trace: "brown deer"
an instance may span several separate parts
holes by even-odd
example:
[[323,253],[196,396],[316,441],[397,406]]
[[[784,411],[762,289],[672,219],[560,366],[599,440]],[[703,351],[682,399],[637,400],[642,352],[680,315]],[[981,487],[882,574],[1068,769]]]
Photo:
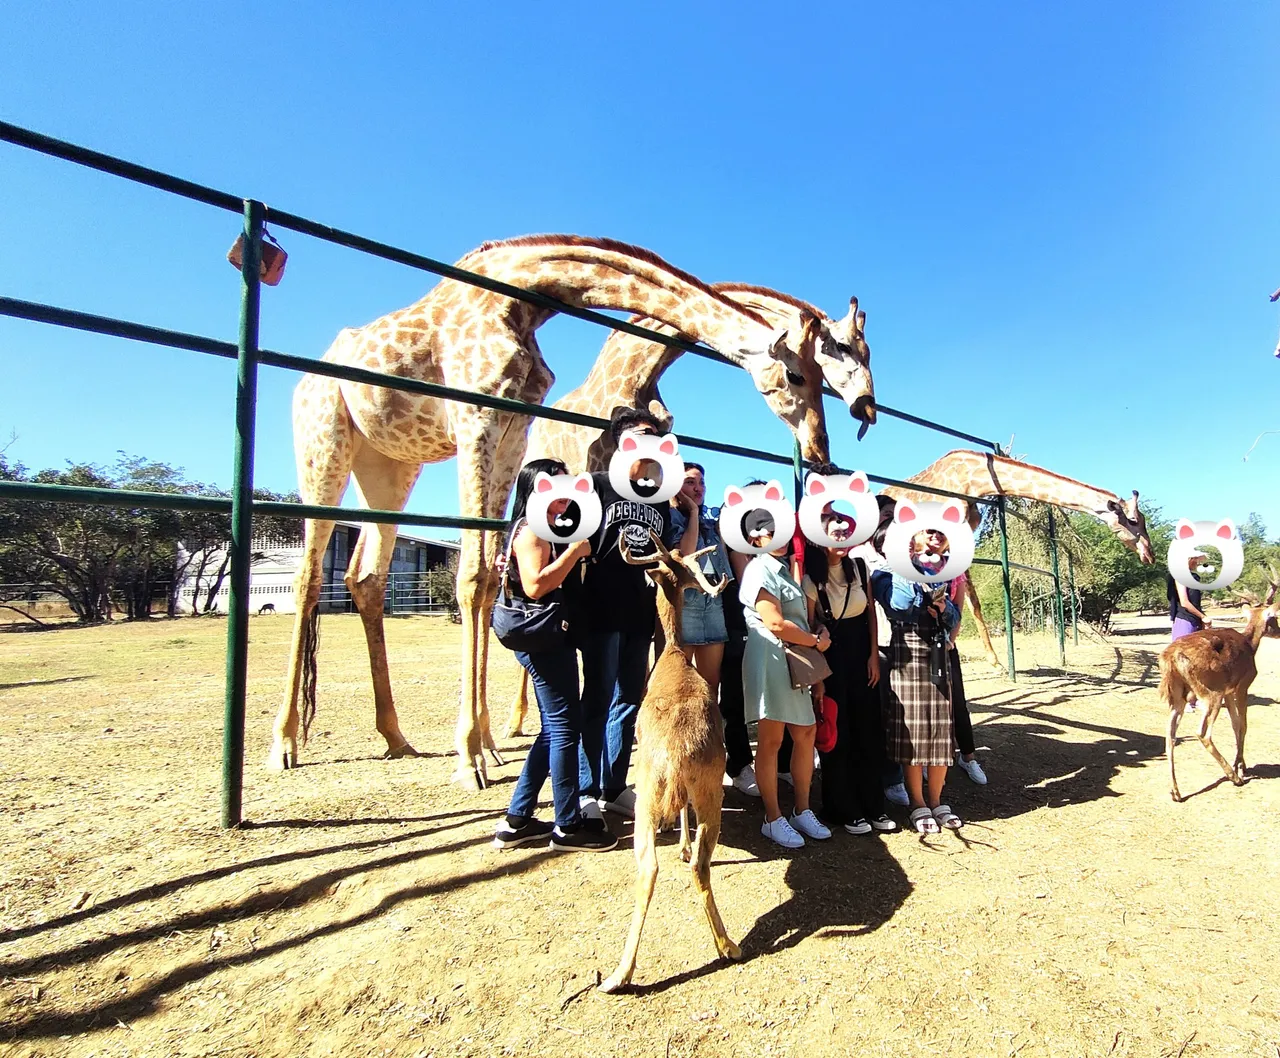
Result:
[[[650,574],[658,587],[658,611],[666,644],[651,674],[637,723],[636,794],[634,844],[638,872],[634,913],[620,963],[614,973],[599,986],[602,992],[615,992],[630,983],[635,968],[639,941],[658,874],[656,839],[658,831],[672,825],[679,814],[682,825],[682,858],[692,862],[693,883],[700,896],[719,955],[733,960],[741,957],[740,948],[728,938],[711,890],[709,865],[719,837],[726,752],[721,714],[708,685],[681,650],[679,632],[684,589],[693,587],[717,596],[728,582],[710,583],[696,561],[713,549],[707,548],[684,557],[679,550],[669,551],[654,533],[650,533],[657,555],[638,559],[620,542],[624,559],[631,564],[651,566]],[[692,806],[698,824],[691,857],[688,850],[687,807]]]
[[[1247,727],[1247,697],[1249,688],[1257,674],[1255,655],[1263,637],[1280,638],[1280,606],[1273,605],[1280,584],[1274,576],[1266,599],[1260,605],[1255,597],[1243,610],[1247,621],[1243,632],[1227,628],[1209,628],[1183,636],[1164,649],[1159,662],[1161,674],[1160,694],[1171,709],[1167,733],[1167,745],[1172,799],[1177,803],[1185,800],[1179,791],[1174,766],[1174,750],[1178,725],[1188,701],[1195,696],[1205,707],[1198,738],[1234,785],[1241,786],[1245,781],[1244,745]],[[1235,763],[1230,767],[1211,739],[1213,724],[1223,704],[1228,708],[1237,744]]]

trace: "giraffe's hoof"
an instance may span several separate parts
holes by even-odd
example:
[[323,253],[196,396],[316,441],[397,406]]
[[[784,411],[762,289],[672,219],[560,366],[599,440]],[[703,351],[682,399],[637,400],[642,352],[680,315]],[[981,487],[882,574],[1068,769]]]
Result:
[[741,960],[742,956],[741,948],[736,943],[726,938],[719,954],[724,958],[735,961]]
[[477,767],[473,765],[464,765],[460,766],[454,774],[453,780],[469,792],[478,792],[486,788],[487,783],[483,767]]
[[298,767],[297,749],[290,750],[277,746],[271,750],[265,763],[266,770],[273,773],[280,773]]
[[510,726],[507,731],[505,737],[509,739],[521,737],[524,737],[524,733],[522,729],[522,723]]
[[616,972],[599,985],[599,991],[609,994],[615,993],[628,985],[630,979],[629,975],[623,975]]
[[504,767],[507,763],[495,746],[489,747],[489,752],[495,766],[496,767]]
[[416,758],[422,755],[407,742],[397,748],[393,749],[388,748],[383,754],[382,759],[387,760],[391,760],[409,758]]

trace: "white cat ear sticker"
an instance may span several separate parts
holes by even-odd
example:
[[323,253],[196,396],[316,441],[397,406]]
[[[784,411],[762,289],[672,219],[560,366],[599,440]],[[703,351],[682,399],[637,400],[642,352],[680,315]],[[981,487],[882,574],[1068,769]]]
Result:
[[[1233,521],[1229,519],[1192,521],[1180,518],[1175,525],[1174,534],[1167,553],[1167,570],[1176,582],[1191,590],[1211,591],[1226,588],[1242,574],[1244,561],[1243,546]],[[1202,548],[1216,548],[1221,555],[1221,568],[1215,569],[1207,561],[1200,563],[1201,579],[1197,578],[1188,565],[1193,557],[1205,558]],[[1211,573],[1218,574],[1211,581],[1206,577]]]
[[741,487],[732,486],[726,487],[724,504],[721,508],[718,523],[722,539],[729,548],[740,553],[751,555],[765,554],[779,549],[794,536],[796,524],[795,512],[787,500],[782,485],[775,480],[766,484]]
[[[896,502],[893,521],[887,528],[884,541],[884,555],[893,573],[915,583],[933,584],[954,579],[967,571],[974,557],[975,540],[966,515],[966,504],[956,500],[921,502],[904,500]],[[927,545],[916,549],[921,568],[913,560],[913,542],[921,533],[939,532],[945,540],[940,552],[934,552]]]
[[655,436],[629,432],[623,434],[609,465],[609,483],[619,495],[636,501],[654,505],[665,503],[678,493],[683,484],[685,471],[675,435]]
[[[806,538],[820,547],[855,547],[870,539],[878,528],[879,506],[871,491],[869,480],[862,471],[846,475],[811,475],[805,484],[805,494],[800,503],[798,515],[799,524]],[[852,518],[832,507],[832,513],[824,520],[824,509],[837,503],[845,503],[853,508]],[[833,538],[832,533],[843,534]]]
[[590,538],[599,528],[602,518],[602,505],[591,478],[588,474],[571,475],[567,474],[551,476],[541,471],[535,478],[534,488],[528,499],[526,517],[530,528],[539,538],[554,544],[572,543]]

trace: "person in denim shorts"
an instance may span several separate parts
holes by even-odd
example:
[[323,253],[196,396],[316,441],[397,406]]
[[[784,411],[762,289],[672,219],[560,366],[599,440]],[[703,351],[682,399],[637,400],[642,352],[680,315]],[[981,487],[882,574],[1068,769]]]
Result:
[[[716,519],[703,504],[706,490],[703,466],[691,462],[685,464],[684,484],[672,502],[671,523],[663,541],[668,547],[677,548],[686,555],[711,546],[716,549],[700,558],[700,566],[710,579],[733,577],[726,548],[721,540]],[[710,687],[713,700],[717,697],[726,642],[728,638],[722,597],[710,597],[697,588],[685,589],[682,612],[681,637],[685,654]]]

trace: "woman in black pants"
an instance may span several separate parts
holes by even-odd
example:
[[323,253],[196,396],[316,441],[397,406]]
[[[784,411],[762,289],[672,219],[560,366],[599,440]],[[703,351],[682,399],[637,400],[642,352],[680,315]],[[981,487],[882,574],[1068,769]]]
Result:
[[[825,693],[837,703],[837,740],[834,749],[822,754],[822,818],[829,826],[843,825],[847,832],[858,835],[897,830],[897,825],[885,812],[881,775],[884,764],[884,740],[878,684],[880,676],[875,609],[871,599],[868,571],[862,559],[851,558],[847,547],[821,547],[805,542],[803,587],[812,628],[815,616],[830,630],[832,644],[826,655],[833,674],[825,680]],[[824,529],[834,540],[850,534],[848,529],[832,531],[830,524],[834,515],[823,512]]]

